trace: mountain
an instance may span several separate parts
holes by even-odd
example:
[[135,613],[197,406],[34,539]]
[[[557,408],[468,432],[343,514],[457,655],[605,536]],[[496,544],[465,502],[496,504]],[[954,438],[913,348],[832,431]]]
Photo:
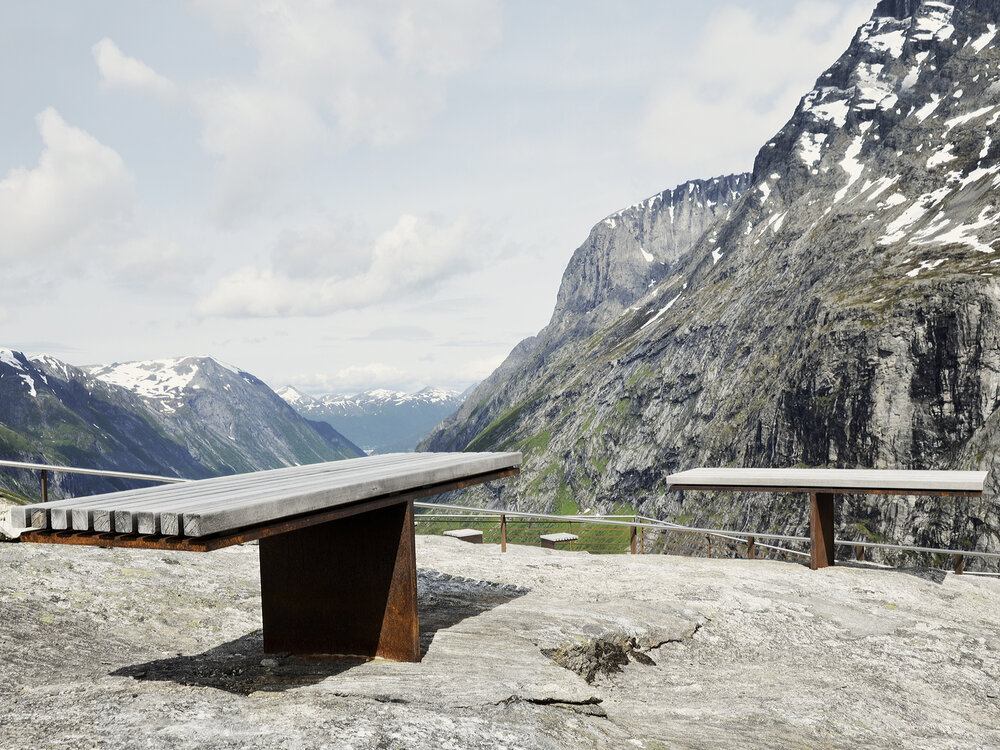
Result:
[[359,445],[368,453],[383,453],[413,450],[417,443],[429,433],[431,429],[460,406],[463,396],[455,391],[440,388],[428,387],[411,394],[381,389],[367,391],[351,396],[328,394],[314,397],[303,393],[290,386],[277,389],[277,394],[302,416],[327,423]]
[[[666,268],[667,273],[642,297],[590,334],[553,349],[528,340],[420,447],[433,450],[522,448],[528,456],[521,476],[488,493],[467,493],[465,500],[531,507],[625,505],[699,524],[801,533],[808,526],[807,507],[799,498],[667,493],[664,478],[671,471],[705,465],[990,469],[987,498],[981,501],[849,499],[840,504],[839,533],[939,546],[997,547],[1000,520],[993,498],[1000,475],[1000,268],[1000,126],[1000,6],[995,2],[882,0],[840,57],[801,100],[790,120],[757,154],[748,189]],[[558,325],[565,330],[590,328],[587,295],[580,309]],[[562,288],[582,287],[579,262],[570,262]],[[597,266],[599,251],[592,243],[580,249]]]
[[[45,355],[29,359],[19,352],[0,348],[0,458],[143,473],[197,478],[363,455],[360,449],[324,425],[320,430],[301,418],[261,381],[250,374],[205,356],[79,368]],[[50,484],[54,495],[78,495],[132,486],[126,481],[57,473]],[[6,471],[7,486],[23,494],[37,495],[37,474],[29,472]]]
[[[540,367],[566,357],[574,358],[576,349],[602,326],[614,320],[663,280],[671,277],[678,264],[693,245],[717,219],[728,214],[730,208],[751,183],[749,173],[687,182],[612,214],[594,226],[585,242],[575,251],[562,278],[554,312],[548,325],[537,336],[522,340],[498,369],[465,398],[463,405],[426,439],[417,450],[452,450],[466,447],[489,427],[492,421],[516,404],[525,384],[533,381]],[[480,444],[490,444],[485,438]]]

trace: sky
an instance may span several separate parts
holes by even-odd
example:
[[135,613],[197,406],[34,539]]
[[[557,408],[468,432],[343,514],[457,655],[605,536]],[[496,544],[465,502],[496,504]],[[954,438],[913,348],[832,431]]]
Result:
[[31,1],[0,4],[0,345],[81,365],[198,355],[211,355],[255,374],[274,388],[289,384],[309,393],[349,393],[381,387],[412,392],[428,385],[462,390],[487,376],[518,342],[548,324],[563,269],[592,226],[612,212],[688,180],[751,170],[756,151],[784,124],[821,72],[840,55],[876,0],[764,0],[624,2],[487,0],[160,0]]

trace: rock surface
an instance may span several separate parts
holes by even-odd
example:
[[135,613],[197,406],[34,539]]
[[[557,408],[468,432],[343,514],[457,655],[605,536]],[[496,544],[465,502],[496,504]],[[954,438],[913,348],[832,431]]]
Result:
[[762,746],[780,748],[977,748],[1000,745],[1000,596],[1000,580],[988,577],[847,565],[814,572],[792,563],[651,556],[600,556],[517,546],[471,545],[440,537],[417,537],[422,663],[312,661],[261,652],[257,549],[252,545],[203,554],[0,543],[0,733],[5,748],[238,748],[311,747],[366,748],[553,748],[580,747],[697,748]]
[[421,450],[458,450],[477,441],[484,445],[490,442],[495,419],[534,384],[539,369],[576,356],[580,343],[648,293],[651,287],[673,274],[675,267],[713,222],[724,216],[749,185],[749,173],[689,181],[612,214],[593,227],[586,242],[574,252],[561,281],[556,306],[549,324],[538,334],[519,343],[498,370],[473,389],[455,413],[447,417],[417,448]]

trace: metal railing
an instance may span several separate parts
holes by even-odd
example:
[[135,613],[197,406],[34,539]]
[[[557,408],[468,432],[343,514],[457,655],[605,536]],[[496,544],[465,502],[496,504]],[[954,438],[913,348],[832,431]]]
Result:
[[[540,534],[569,529],[581,538],[566,548],[608,553],[701,555],[751,559],[762,557],[811,557],[808,552],[757,541],[762,540],[809,544],[809,537],[763,532],[692,527],[639,515],[560,515],[419,502],[414,502],[415,507],[429,512],[416,514],[415,520],[417,533],[440,533],[449,528],[472,527],[483,531],[485,539],[499,543],[505,552],[507,543],[537,544]],[[964,573],[965,558],[1000,559],[1000,553],[839,539],[834,539],[834,545],[854,547],[856,560],[863,561],[867,549],[952,556],[956,573]],[[48,501],[48,472],[71,473],[166,483],[190,481],[185,478],[1,460],[0,467],[40,471],[42,503]]]
[[[733,535],[723,530],[694,528],[637,515],[557,515],[531,512],[490,509],[422,502],[414,502],[415,507],[425,511],[415,516],[417,533],[433,534],[460,528],[473,528],[483,532],[483,540],[500,544],[503,552],[507,543],[538,544],[540,535],[566,530],[581,538],[564,546],[568,549],[585,549],[590,552],[644,554],[661,553],[735,557],[751,559],[760,556],[810,556],[802,551],[757,542],[754,534],[739,532]],[[756,538],[801,541],[809,539],[767,533],[757,534]]]
[[[580,549],[600,553],[663,554],[751,559],[764,557],[786,559],[790,557],[809,558],[810,552],[758,541],[763,540],[809,544],[810,537],[762,532],[692,527],[642,516],[560,515],[416,502],[414,506],[426,512],[416,514],[417,533],[431,534],[459,528],[474,528],[483,532],[483,540],[500,544],[503,552],[508,542],[538,545],[541,534],[567,530],[579,536],[579,540],[566,545],[566,549]],[[963,574],[966,558],[1000,559],[1000,553],[839,539],[835,539],[834,545],[854,548],[856,561],[864,561],[867,549],[952,556],[955,573]],[[602,527],[617,529],[618,535],[596,530]],[[628,529],[628,535],[621,532],[622,528]]]
[[144,480],[165,483],[173,483],[189,481],[183,478],[161,476],[136,473],[101,470],[14,461],[0,460],[0,467],[40,471],[41,502],[48,502],[48,478],[49,472],[58,473],[70,473],[127,479]]

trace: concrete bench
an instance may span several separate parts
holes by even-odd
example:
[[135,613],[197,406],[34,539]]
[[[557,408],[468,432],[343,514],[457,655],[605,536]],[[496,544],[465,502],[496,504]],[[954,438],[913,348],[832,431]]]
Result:
[[442,535],[456,538],[467,543],[480,544],[483,542],[483,532],[479,530],[466,528],[464,529],[457,529],[444,531]]
[[579,538],[577,534],[565,533],[556,533],[540,535],[541,547],[549,549],[556,549],[558,545],[577,541]]
[[520,453],[413,453],[383,455],[194,481],[12,508],[12,525],[31,528],[20,535],[20,542],[205,552],[259,539],[264,649],[267,653],[330,654],[419,661],[413,500],[519,473]]
[[813,570],[834,565],[834,497],[838,494],[880,494],[981,497],[988,472],[982,471],[810,469],[700,468],[668,475],[667,482],[670,490],[714,490],[804,493],[810,495],[811,509],[810,522],[811,566]]

